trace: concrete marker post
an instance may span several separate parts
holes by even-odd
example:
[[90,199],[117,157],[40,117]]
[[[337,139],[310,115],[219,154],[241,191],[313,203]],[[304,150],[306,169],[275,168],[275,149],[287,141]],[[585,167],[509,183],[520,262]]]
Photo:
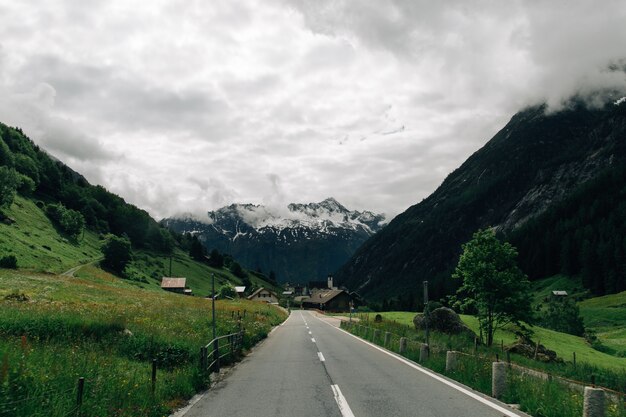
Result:
[[389,332],[385,332],[384,341],[384,346],[387,347],[389,346],[391,339],[391,333]]
[[604,409],[605,411],[604,403],[605,395],[604,390],[597,388],[589,387],[585,387],[584,394],[583,417],[604,417],[605,415]]
[[407,341],[406,337],[401,337],[400,340],[399,349],[399,353],[402,354],[406,352],[407,346]]
[[492,362],[492,397],[499,399],[502,397],[506,390],[507,383],[506,374],[506,370],[507,364],[504,362]]
[[447,351],[446,354],[446,372],[454,371],[457,369],[458,361],[458,356],[457,352],[453,351]]
[[422,363],[426,361],[429,357],[429,345],[427,344],[422,344],[420,347],[420,352],[419,361]]

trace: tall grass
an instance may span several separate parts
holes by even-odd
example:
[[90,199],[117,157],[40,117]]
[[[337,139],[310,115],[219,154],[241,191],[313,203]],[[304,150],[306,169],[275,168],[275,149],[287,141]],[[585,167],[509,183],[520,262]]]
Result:
[[[21,302],[2,299],[0,289],[0,416],[54,416],[76,415],[77,378],[85,377],[84,402],[81,409],[82,416],[161,416],[207,385],[209,376],[199,368],[199,349],[212,339],[210,300],[155,291],[141,290],[113,278],[93,268],[93,276],[85,278],[42,276],[20,272],[1,272],[0,288],[10,287],[27,289],[30,301]],[[267,335],[272,326],[282,321],[286,315],[280,310],[263,304],[237,300],[216,302],[217,335],[224,335],[245,328],[243,347],[248,348]],[[151,371],[153,358],[157,361],[157,383],[152,394]]]

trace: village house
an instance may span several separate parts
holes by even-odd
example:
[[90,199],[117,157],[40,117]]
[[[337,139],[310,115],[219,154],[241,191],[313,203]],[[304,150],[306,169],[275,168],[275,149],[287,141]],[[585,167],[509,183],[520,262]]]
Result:
[[166,291],[182,294],[189,295],[193,295],[193,291],[186,287],[186,278],[162,277],[161,288]]
[[342,312],[348,312],[350,308],[350,303],[352,298],[348,292],[340,289],[331,289],[327,290],[322,290],[316,291],[309,297],[302,300],[302,307],[306,309],[318,309],[323,311]]
[[260,301],[270,303],[278,303],[278,296],[272,290],[266,289],[262,287],[255,291],[254,293],[247,297],[249,301],[250,300],[255,301]]

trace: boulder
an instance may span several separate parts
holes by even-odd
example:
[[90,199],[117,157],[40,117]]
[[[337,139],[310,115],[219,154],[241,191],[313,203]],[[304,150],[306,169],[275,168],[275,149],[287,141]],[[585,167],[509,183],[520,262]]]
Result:
[[453,334],[468,333],[473,335],[474,333],[463,323],[458,314],[451,309],[445,307],[441,307],[432,311],[427,319],[423,314],[418,314],[414,317],[413,322],[417,330],[423,330],[428,322],[429,329],[449,334]]
[[555,351],[549,350],[543,345],[539,344],[539,346],[529,338],[525,337],[519,337],[517,341],[512,345],[505,348],[508,352],[515,353],[530,358],[535,358],[535,350],[537,350],[536,359],[541,362],[547,362],[562,363],[563,359],[558,357]]

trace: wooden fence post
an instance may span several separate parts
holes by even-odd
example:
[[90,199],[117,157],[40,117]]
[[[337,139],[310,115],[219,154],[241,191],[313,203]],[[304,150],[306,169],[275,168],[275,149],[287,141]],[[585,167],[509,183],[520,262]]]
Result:
[[77,414],[80,415],[80,411],[82,406],[83,401],[84,387],[84,377],[80,377],[78,380],[77,393]]
[[153,358],[152,365],[151,385],[152,396],[153,395],[155,394],[156,385],[157,369],[157,360]]

